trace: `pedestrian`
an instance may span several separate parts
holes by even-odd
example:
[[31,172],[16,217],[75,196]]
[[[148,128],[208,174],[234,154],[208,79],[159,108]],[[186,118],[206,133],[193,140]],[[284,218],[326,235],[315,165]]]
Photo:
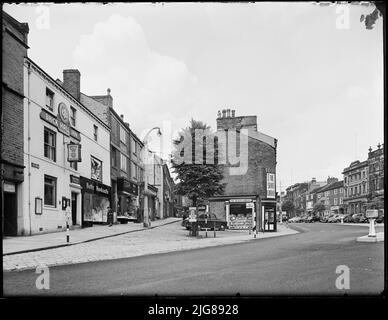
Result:
[[109,207],[107,207],[108,211],[107,215],[109,226],[110,228],[113,224],[113,210]]

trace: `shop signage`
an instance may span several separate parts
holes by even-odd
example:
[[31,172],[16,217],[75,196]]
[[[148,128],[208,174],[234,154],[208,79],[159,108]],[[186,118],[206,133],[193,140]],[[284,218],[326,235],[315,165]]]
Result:
[[251,203],[246,203],[246,208],[254,208],[254,203],[250,202]]
[[366,210],[366,218],[377,218],[378,216],[378,210]]
[[75,144],[71,143],[67,145],[68,147],[68,162],[81,162],[81,145],[79,144]]
[[31,165],[33,168],[39,169],[40,168],[39,164],[35,163],[32,162]]
[[275,174],[273,173],[267,173],[267,198],[270,198],[274,199],[275,197]]
[[117,183],[117,187],[119,192],[122,191],[130,193],[131,195],[138,196],[138,185],[123,178],[118,178]]
[[58,107],[58,116],[56,117],[44,109],[41,110],[40,114],[40,118],[45,121],[56,127],[58,131],[68,136],[70,136],[79,141],[81,140],[81,137],[80,132],[70,126],[68,120],[65,123],[64,118],[65,120],[68,115],[66,117],[66,112],[68,113],[66,105],[65,106],[62,102]]
[[252,202],[252,199],[230,199],[229,202],[231,203],[235,203],[248,202]]
[[197,216],[196,212],[197,208],[195,207],[189,207],[189,222],[196,222],[197,220]]
[[16,188],[14,183],[10,183],[4,182],[4,192],[14,193],[16,192]]
[[70,175],[70,181],[71,183],[80,185],[80,178],[76,176],[72,175]]
[[97,158],[91,157],[91,177],[92,179],[102,181],[102,161],[98,160]]
[[84,191],[90,193],[101,194],[105,196],[109,196],[110,194],[111,189],[110,186],[105,185],[95,181],[93,181],[84,177],[80,177],[80,184]]

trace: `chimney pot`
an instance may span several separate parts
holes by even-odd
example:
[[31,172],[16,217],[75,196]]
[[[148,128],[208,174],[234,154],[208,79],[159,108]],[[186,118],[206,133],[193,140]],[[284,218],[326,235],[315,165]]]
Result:
[[226,111],[224,108],[222,111],[222,117],[225,118],[226,116]]
[[227,116],[229,119],[230,115],[230,109],[227,109]]
[[231,113],[232,113],[232,117],[235,117],[235,110],[232,110]]
[[124,115],[122,114],[120,115],[121,119],[124,119]]
[[111,89],[109,87],[107,90],[107,95],[109,95],[110,97]]

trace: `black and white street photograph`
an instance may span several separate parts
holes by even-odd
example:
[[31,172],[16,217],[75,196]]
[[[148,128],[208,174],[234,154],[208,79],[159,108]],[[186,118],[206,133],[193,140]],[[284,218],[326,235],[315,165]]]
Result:
[[[384,188],[385,147],[384,142],[385,118],[385,3],[366,2],[267,2],[19,3],[2,3],[1,203],[2,263],[2,299],[70,297],[151,298],[141,311],[146,319],[185,319],[240,318],[245,311],[237,298],[283,297],[380,298],[386,295]],[[186,308],[164,298],[203,298]],[[227,304],[206,299],[228,296],[233,302]]]

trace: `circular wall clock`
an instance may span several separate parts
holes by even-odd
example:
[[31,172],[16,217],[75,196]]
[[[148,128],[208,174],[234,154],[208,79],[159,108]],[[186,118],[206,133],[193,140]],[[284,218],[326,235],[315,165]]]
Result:
[[61,119],[64,123],[68,123],[69,121],[69,112],[65,104],[64,103],[60,103],[58,107],[58,112]]

